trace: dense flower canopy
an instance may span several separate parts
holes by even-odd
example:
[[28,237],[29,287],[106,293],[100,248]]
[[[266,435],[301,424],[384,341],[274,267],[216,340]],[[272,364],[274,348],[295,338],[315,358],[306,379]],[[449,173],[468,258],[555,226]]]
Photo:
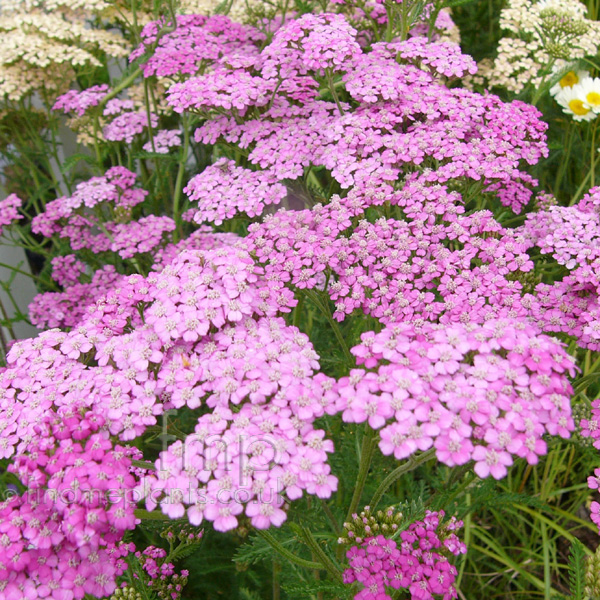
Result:
[[[600,406],[593,400],[590,417],[577,423],[571,408],[577,351],[600,351],[600,188],[595,187],[568,208],[542,192],[527,169],[547,156],[546,124],[535,106],[460,87],[460,80],[477,73],[475,61],[440,33],[449,17],[445,12],[398,37],[383,35],[368,23],[387,24],[381,3],[349,16],[335,12],[297,14],[240,24],[223,15],[172,15],[147,21],[129,58],[143,82],[139,92],[102,83],[61,94],[52,105],[52,114],[75,118],[97,156],[97,173],[73,180],[30,219],[38,248],[58,248],[45,273],[53,282],[30,304],[30,321],[45,332],[12,345],[0,375],[0,456],[17,482],[15,495],[0,504],[0,599],[43,598],[66,600],[112,595],[134,556],[151,579],[179,577],[161,548],[136,549],[129,536],[144,515],[211,527],[218,532],[257,530],[276,543],[266,529],[282,526],[304,498],[323,503],[343,487],[335,461],[348,436],[377,445],[388,465],[429,455],[448,468],[468,465],[479,479],[502,479],[519,459],[533,467],[555,437],[567,439],[576,429],[600,445]],[[337,583],[355,586],[357,600],[389,598],[390,589],[407,589],[412,598],[456,598],[454,557],[465,552],[456,518],[443,523],[444,512],[423,509],[401,530],[365,530],[347,553],[348,567]],[[13,193],[0,204],[0,227],[8,227],[27,213]],[[156,431],[173,413],[179,417],[175,438],[156,450]],[[332,569],[314,544],[312,563]],[[334,337],[340,347],[329,356],[321,351]],[[304,301],[316,308],[305,320]]]

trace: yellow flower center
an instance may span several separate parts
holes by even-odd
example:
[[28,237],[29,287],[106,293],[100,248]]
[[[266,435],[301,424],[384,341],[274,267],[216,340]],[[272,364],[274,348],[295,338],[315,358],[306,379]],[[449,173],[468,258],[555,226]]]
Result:
[[571,87],[579,82],[579,78],[574,71],[569,71],[560,79],[559,83],[562,88],[567,87]]
[[595,92],[591,92],[587,94],[586,99],[587,104],[595,106],[599,106],[600,104],[600,93]]
[[588,114],[589,110],[583,106],[583,101],[578,99],[572,99],[568,104],[569,108],[575,115],[582,116]]

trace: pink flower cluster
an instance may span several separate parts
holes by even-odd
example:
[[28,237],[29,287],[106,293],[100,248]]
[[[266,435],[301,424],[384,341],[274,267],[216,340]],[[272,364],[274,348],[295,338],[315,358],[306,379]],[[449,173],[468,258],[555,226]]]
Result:
[[406,40],[384,44],[380,46],[386,55],[391,56],[396,53],[403,59],[431,69],[435,73],[448,77],[462,77],[468,74],[475,74],[477,70],[476,63],[471,56],[463,54],[458,45],[450,42],[429,41],[426,36],[413,36]]
[[592,350],[600,350],[600,188],[592,188],[577,205],[566,207],[560,207],[548,202],[540,211],[529,214],[520,232],[538,246],[540,254],[551,254],[555,261],[569,270],[568,274],[552,283],[539,283],[536,288],[536,303],[533,307],[533,316],[544,330],[565,333],[576,338],[579,345]]
[[[32,231],[49,238],[55,235],[69,240],[71,247],[74,251],[88,249],[95,253],[112,251],[118,253],[121,258],[125,259],[133,257],[137,254],[149,252],[168,240],[168,234],[176,228],[172,217],[151,215],[141,217],[137,220],[131,220],[130,216],[133,208],[143,202],[147,195],[146,191],[135,187],[135,174],[122,167],[111,167],[104,176],[92,178],[77,185],[74,193],[69,197],[63,197],[48,203],[44,212],[36,216],[32,222]],[[71,277],[73,283],[78,278],[78,274]],[[79,288],[72,291],[78,296]]]
[[19,214],[18,210],[22,205],[22,200],[17,195],[13,193],[0,202],[0,236],[2,233],[3,229],[18,220],[23,218],[23,215]]
[[128,111],[118,115],[107,125],[103,128],[103,134],[106,140],[116,142],[124,142],[131,145],[135,136],[142,134],[146,130],[150,128],[156,128],[158,124],[158,117],[152,112],[149,118],[144,109],[139,111]]
[[[112,167],[102,176],[92,178],[77,185],[74,193],[69,197],[62,197],[47,203],[45,211],[32,219],[32,231],[45,237],[52,237],[55,233],[62,237],[68,237],[69,225],[73,225],[72,216],[78,209],[100,207],[106,203],[112,203],[115,208],[129,209],[142,202],[147,195],[146,191],[134,188],[136,175],[124,167]],[[84,219],[94,219],[86,212]]]
[[362,343],[351,350],[359,363],[372,370],[354,369],[336,384],[335,391],[339,396],[338,407],[345,422],[361,423],[366,421],[372,429],[380,430],[379,446],[383,454],[403,459],[416,452],[434,448],[439,461],[449,466],[462,465],[473,459],[475,472],[481,477],[503,478],[516,457],[524,458],[531,464],[536,464],[539,456],[546,453],[545,434],[568,437],[574,428],[570,403],[572,390],[568,377],[575,374],[574,361],[557,340],[540,334],[536,328],[520,320],[491,320],[482,325],[441,325],[402,323],[388,326],[379,333],[363,333]]
[[57,276],[53,275],[59,284],[69,286],[62,292],[46,292],[38,294],[29,305],[29,316],[32,324],[41,329],[64,328],[69,328],[78,326],[87,313],[88,307],[119,283],[124,277],[118,273],[112,265],[107,265],[96,271],[89,283],[80,283],[74,279],[80,274],[81,263],[77,262],[73,264],[69,263],[66,268],[75,270],[59,270]]
[[[152,55],[143,62],[142,68],[145,76],[171,77],[185,75],[194,75],[204,67],[237,56],[243,61],[259,53],[255,43],[263,41],[265,36],[253,27],[239,24],[222,15],[214,15],[210,17],[203,15],[178,15],[175,30],[159,37],[159,33],[164,26],[170,24],[163,21],[156,21],[146,24],[141,33],[142,44],[130,55],[130,61],[138,59],[152,48]],[[158,38],[158,46],[153,47]]]
[[[116,587],[115,578],[128,567],[123,559],[133,548],[120,542],[124,532],[134,528],[136,522],[133,512],[135,505],[129,496],[136,483],[130,470],[132,458],[139,457],[138,450],[114,445],[104,427],[105,419],[95,403],[92,380],[84,380],[85,366],[68,357],[77,340],[70,341],[67,334],[50,331],[36,339],[15,343],[7,357],[8,367],[2,372],[0,382],[0,428],[2,432],[0,456],[13,458],[9,468],[26,488],[26,492],[0,503],[0,595],[5,598],[30,597],[81,599],[86,594],[102,597],[111,593]],[[79,349],[85,352],[92,346],[84,337],[79,343]]]
[[287,188],[277,181],[276,177],[265,171],[254,171],[236,166],[234,161],[226,159],[220,159],[190,180],[184,190],[190,200],[198,203],[198,209],[192,209],[187,217],[198,223],[208,221],[218,225],[242,212],[252,218],[261,215],[266,205],[278,205],[287,194]]
[[[185,582],[189,574],[188,570],[182,570],[180,574],[176,573],[174,564],[166,561],[167,553],[164,549],[153,546],[149,546],[142,552],[136,552],[135,555],[141,564],[143,570],[148,579],[146,583],[148,587],[159,592],[159,598],[171,598],[171,600],[178,600],[181,596]],[[202,533],[199,533],[198,538],[202,538]],[[133,578],[138,578],[137,572]],[[172,531],[170,536],[174,537]],[[192,538],[196,537],[190,533]]]
[[161,244],[165,240],[165,235],[175,230],[176,225],[173,219],[167,216],[157,216],[152,214],[129,223],[115,223],[108,229],[111,235],[111,241],[110,250],[117,253],[124,259],[130,258],[136,255],[149,252]]
[[161,154],[167,154],[170,150],[172,148],[181,146],[181,138],[182,132],[178,130],[160,130],[155,133],[152,140],[143,145],[143,149],[148,152],[155,152]]
[[[528,197],[526,188],[504,193],[520,175],[519,166],[522,161],[532,164],[547,153],[544,141],[545,125],[534,108],[519,102],[504,104],[495,96],[482,96],[463,89],[447,89],[430,71],[438,68],[441,73],[456,74],[473,69],[472,59],[461,55],[457,47],[434,42],[430,66],[425,65],[425,38],[414,38],[408,42],[377,43],[371,52],[363,52],[356,40],[357,33],[340,14],[305,15],[285,24],[275,32],[272,41],[251,64],[240,66],[222,64],[215,70],[171,87],[169,102],[177,112],[193,108],[209,118],[195,133],[197,142],[214,143],[220,138],[248,150],[251,163],[273,171],[280,179],[301,177],[308,166],[325,167],[344,189],[354,185],[375,187],[398,179],[402,169],[435,161],[436,167],[423,173],[423,181],[429,185],[464,178],[485,182],[501,201],[520,207]],[[331,85],[327,77],[334,72],[341,73],[346,92],[355,104],[328,102],[315,97],[314,91],[320,84],[326,89]],[[259,107],[250,118],[240,119],[250,106]],[[407,56],[400,65],[395,59],[403,51]]]
[[97,106],[108,92],[110,87],[107,84],[93,86],[82,91],[72,90],[58,97],[52,108],[55,111],[61,110],[66,114],[73,113],[80,117],[84,115],[88,109]]
[[[151,510],[158,505],[170,518],[180,518],[186,513],[192,525],[198,525],[205,519],[212,522],[215,529],[224,531],[238,527],[237,516],[244,511],[254,526],[261,529],[281,525],[286,517],[283,507],[286,498],[292,500],[299,498],[304,491],[326,499],[338,486],[326,462],[328,453],[333,451],[333,444],[324,438],[324,432],[313,428],[313,421],[328,409],[333,381],[322,375],[314,375],[318,359],[306,336],[279,319],[246,320],[234,327],[226,327],[216,334],[204,337],[193,352],[169,352],[158,375],[170,400],[166,407],[199,407],[203,397],[212,411],[200,417],[194,432],[183,442],[175,442],[156,462],[157,473],[147,475],[142,485],[147,507]],[[234,413],[229,406],[242,405]]]
[[278,77],[283,80],[312,72],[322,76],[325,71],[341,71],[348,62],[362,52],[356,40],[356,31],[343,16],[331,13],[317,15],[307,14],[290,21],[277,31],[273,39],[263,52],[262,73],[264,77],[269,79]]
[[[489,318],[526,316],[536,299],[523,293],[523,287],[517,278],[534,268],[526,251],[532,245],[526,238],[500,226],[489,211],[480,211],[464,217],[461,196],[440,185],[429,186],[413,177],[399,192],[384,187],[361,190],[354,189],[344,198],[333,197],[326,206],[316,205],[310,210],[291,212],[280,211],[249,227],[248,246],[265,265],[269,277],[303,288],[315,287],[324,272],[332,274],[327,292],[336,305],[335,317],[341,320],[358,308],[384,322],[391,322],[420,318],[444,322],[482,322]],[[379,219],[373,223],[365,219],[352,226],[369,205],[379,206],[385,202],[401,207],[406,219]],[[473,260],[481,266],[472,267]]]
[[56,256],[51,260],[52,268],[52,278],[60,285],[64,287],[69,287],[78,284],[80,277],[86,270],[85,264],[78,260],[74,254],[63,256]]
[[445,600],[458,597],[453,585],[458,571],[448,560],[448,555],[456,556],[466,552],[466,546],[462,543],[454,532],[462,527],[462,522],[452,519],[440,528],[440,521],[444,515],[444,511],[434,512],[427,511],[425,519],[413,523],[404,531],[400,533],[398,542],[381,535],[365,539],[360,546],[354,546],[346,553],[350,566],[344,573],[344,582],[348,584],[359,583],[365,587],[354,596],[355,600],[391,600],[393,596],[387,591],[392,590],[406,589],[413,600],[432,600],[436,597],[441,597]]

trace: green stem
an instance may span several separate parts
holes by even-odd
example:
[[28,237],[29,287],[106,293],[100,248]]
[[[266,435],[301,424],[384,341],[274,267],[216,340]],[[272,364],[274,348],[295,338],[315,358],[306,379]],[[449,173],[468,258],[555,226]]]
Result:
[[555,182],[553,192],[558,198],[560,185],[561,183],[567,167],[570,162],[569,158],[570,159],[573,142],[573,135],[574,127],[573,122],[569,122],[568,128],[567,141],[566,147],[567,147],[566,155],[563,153],[561,162]]
[[4,325],[7,329],[13,341],[17,339],[11,321],[5,308],[4,304],[0,298],[0,310],[2,314],[5,323]]
[[174,196],[173,201],[173,218],[177,227],[173,237],[175,242],[177,242],[181,234],[181,221],[179,211],[180,200],[183,188],[183,181],[190,144],[190,124],[185,114],[182,119],[183,123],[184,142],[176,179]]
[[600,366],[600,357],[593,362],[589,367],[587,371],[584,371],[584,375],[587,375],[592,373],[596,371]]
[[569,206],[573,206],[579,200],[582,193],[587,186],[588,188],[588,183],[591,177],[591,169],[587,174],[585,178],[570,201]]
[[8,350],[8,345],[4,332],[3,328],[0,326],[0,345],[2,349],[2,362],[5,362],[6,357]]
[[170,517],[163,513],[158,511],[152,511],[152,512],[142,509],[135,509],[134,513],[135,517],[142,520],[159,521],[163,521],[170,520]]
[[10,270],[33,279],[34,281],[38,281],[42,282],[46,286],[51,287],[56,290],[58,289],[56,285],[52,281],[48,280],[44,280],[28,272],[2,262],[0,262],[0,267],[6,268]]
[[312,290],[304,290],[304,292],[307,296],[326,318],[332,329],[337,340],[338,341],[348,363],[352,367],[356,363],[351,353],[337,322],[332,316],[327,300],[320,297],[318,293]]
[[342,582],[342,574],[340,570],[328,555],[323,550],[309,529],[304,526],[300,526],[302,536],[309,547],[313,552],[321,561],[325,569],[334,580],[340,583]]
[[393,28],[394,14],[393,10],[387,2],[385,5],[386,9],[387,20],[385,36],[385,42],[391,42],[393,35]]
[[132,467],[133,466],[149,470],[156,470],[156,465],[155,467],[154,463],[149,462],[140,460],[131,460]]
[[282,556],[291,562],[299,566],[310,569],[316,569],[320,570],[324,568],[322,564],[304,559],[298,557],[288,550],[271,534],[265,530],[256,530],[256,533],[261,537],[277,552]]
[[98,142],[99,132],[99,119],[97,115],[95,115],[93,121],[94,148],[95,152],[96,160],[99,169],[102,169],[102,158],[99,146],[99,140]]
[[360,455],[359,468],[356,482],[351,502],[347,512],[345,521],[348,522],[357,510],[365,485],[367,477],[371,464],[376,444],[376,435],[374,430],[367,423],[365,426],[365,432],[363,437]]
[[304,295],[300,295],[300,298],[298,299],[298,303],[295,308],[293,314],[293,324],[296,328],[297,327],[299,326],[301,314],[303,309],[304,299]]
[[598,150],[596,147],[596,135],[598,124],[598,118],[596,118],[592,127],[592,136],[591,159],[590,171],[591,173],[591,188],[595,187],[595,179],[596,157]]
[[321,505],[326,515],[333,527],[335,533],[339,536],[344,532],[327,503],[324,499],[320,499],[321,501]]
[[131,74],[124,79],[110,92],[102,98],[98,105],[100,111],[104,108],[108,101],[114,98],[122,91],[128,87],[134,82],[136,78],[142,74],[142,71],[140,67],[137,67]]
[[344,111],[341,105],[341,103],[337,94],[333,80],[332,75],[331,69],[328,68],[325,70],[329,88],[336,104],[339,112],[341,116],[344,115]]
[[[15,317],[20,319],[25,317],[21,311],[21,309],[13,295],[11,291],[9,282],[3,282],[1,285],[9,299],[14,309],[15,313]],[[14,340],[16,338],[12,326],[12,324],[7,326]],[[2,311],[8,320],[8,317],[2,306]],[[30,321],[24,319],[27,323],[31,325]]]
[[415,469],[435,456],[435,449],[432,448],[422,453],[416,458],[412,456],[402,465],[393,470],[381,483],[375,493],[369,505],[372,511],[377,506],[384,495],[391,485],[392,485],[403,475]]

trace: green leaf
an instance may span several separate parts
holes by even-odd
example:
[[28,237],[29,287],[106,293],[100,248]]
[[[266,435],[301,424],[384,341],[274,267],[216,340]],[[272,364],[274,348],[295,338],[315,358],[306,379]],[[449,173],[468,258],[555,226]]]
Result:
[[583,545],[578,540],[574,540],[571,545],[570,554],[568,563],[569,571],[569,579],[571,596],[571,600],[584,600],[585,596],[586,555]]
[[465,5],[470,3],[474,1],[475,0],[446,0],[446,2],[444,2],[444,7],[450,8]]
[[133,159],[152,159],[156,158],[173,162],[177,162],[178,158],[176,154],[153,152],[141,151],[133,154]]
[[[259,536],[252,536],[247,543],[246,543],[239,548],[234,556],[233,560],[237,563],[252,564],[271,558],[273,555],[273,550],[265,540]],[[284,545],[287,545],[283,542]]]
[[86,162],[91,165],[95,165],[96,163],[95,159],[90,155],[83,153],[76,153],[66,158],[60,167],[61,174],[65,174],[68,172],[76,165],[82,160]]

